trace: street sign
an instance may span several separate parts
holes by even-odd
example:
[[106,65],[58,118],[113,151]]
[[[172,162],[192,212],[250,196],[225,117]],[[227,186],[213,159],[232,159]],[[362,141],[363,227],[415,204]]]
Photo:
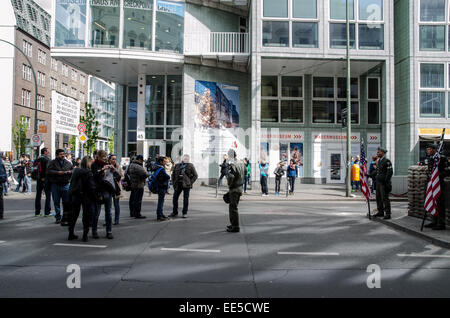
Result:
[[343,128],[347,127],[347,108],[343,108],[341,113],[342,125]]
[[38,125],[38,133],[42,134],[43,133],[47,133],[47,125],[45,124],[40,124],[42,125]]
[[85,132],[86,128],[86,125],[84,123],[80,122],[77,126],[78,131],[81,133]]
[[42,143],[42,135],[38,134],[34,134],[34,136],[33,134],[31,138],[32,146],[33,147],[39,147]]
[[137,141],[144,141],[145,139],[145,131],[139,130],[137,132]]
[[81,144],[83,144],[89,139],[83,132],[82,134],[78,136],[78,138]]

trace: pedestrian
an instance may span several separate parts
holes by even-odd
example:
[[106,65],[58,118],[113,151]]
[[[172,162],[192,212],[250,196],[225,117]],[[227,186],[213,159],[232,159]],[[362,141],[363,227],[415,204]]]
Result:
[[229,166],[227,162],[227,157],[226,153],[223,157],[224,160],[223,160],[222,164],[219,165],[220,169],[220,176],[218,182],[218,187],[220,188],[222,181],[222,180],[227,174],[227,173]]
[[173,170],[172,175],[172,182],[174,190],[173,201],[173,213],[168,217],[176,217],[178,214],[178,200],[182,191],[183,193],[183,211],[182,209],[183,218],[186,218],[187,216],[189,201],[189,195],[194,183],[198,179],[198,175],[195,168],[193,164],[189,162],[190,158],[189,155],[184,155],[181,163],[176,164]]
[[[166,174],[170,176],[172,175],[173,162],[172,161],[170,157],[165,157],[167,158],[167,162],[165,166]],[[166,194],[171,194],[169,193],[170,187],[170,180],[169,178],[168,188]]]
[[225,202],[229,203],[229,218],[231,224],[226,227],[227,232],[239,232],[240,230],[238,207],[239,201],[242,194],[243,187],[242,187],[245,176],[245,164],[241,161],[237,160],[236,152],[232,149],[228,150],[229,166],[227,177],[229,191],[224,197]]
[[165,221],[169,219],[168,217],[164,215],[163,210],[165,195],[167,191],[170,177],[166,172],[165,168],[164,168],[167,163],[167,158],[163,156],[159,156],[158,161],[155,165],[154,171],[155,175],[155,181],[157,184],[158,191],[157,216],[157,221]]
[[378,213],[373,216],[378,217],[384,217],[384,219],[391,219],[391,206],[390,202],[389,195],[392,189],[391,179],[393,174],[393,169],[391,161],[386,157],[387,150],[383,148],[379,147],[377,152],[377,156],[379,159],[377,167],[376,178],[376,196]]
[[63,204],[63,215],[67,215],[69,207],[68,205],[69,201],[68,199],[69,183],[73,167],[69,161],[65,159],[65,154],[63,149],[56,149],[56,157],[54,160],[50,161],[47,167],[47,171],[46,176],[51,185],[51,192],[54,205],[55,213],[56,224],[62,223],[61,209],[60,205],[61,199]]
[[142,199],[144,192],[145,182],[149,175],[143,167],[144,159],[142,155],[138,155],[136,158],[129,166],[126,173],[128,173],[131,181],[131,192],[129,200],[130,217],[133,217],[137,219],[142,219],[147,218],[141,214]]
[[35,205],[35,216],[39,216],[41,212],[41,205],[42,191],[45,195],[45,201],[44,216],[49,216],[51,212],[51,188],[47,176],[47,167],[50,160],[50,153],[48,148],[41,148],[41,155],[35,160],[34,165],[37,170],[36,190]]
[[82,240],[87,243],[90,223],[92,216],[92,211],[93,203],[95,203],[95,198],[96,186],[91,168],[92,159],[88,156],[84,156],[80,163],[80,167],[73,170],[69,191],[69,195],[71,199],[72,209],[69,218],[69,235],[68,240],[73,240],[78,238],[74,232],[75,226],[80,213],[80,209],[83,209],[82,221],[83,225],[83,235]]
[[153,171],[153,167],[154,163],[152,160],[152,157],[150,157],[145,161],[145,165],[147,172],[149,172]]
[[107,153],[103,150],[97,150],[97,159],[91,164],[91,168],[93,175],[96,189],[95,193],[96,197],[96,201],[93,205],[92,228],[92,238],[99,238],[98,233],[98,221],[101,211],[102,203],[104,206],[105,211],[106,233],[106,238],[113,239],[112,230],[112,217],[111,213],[112,201],[112,197],[115,192],[114,177],[113,173],[116,169],[107,163]]
[[284,165],[282,161],[280,161],[277,167],[274,172],[275,176],[275,193],[278,197],[280,195],[281,181],[282,177],[284,174]]
[[246,169],[245,173],[246,171],[244,182],[243,188],[244,194],[247,194],[247,187],[249,184],[250,177],[251,173],[251,166],[249,161],[248,158],[244,158],[244,164]]
[[352,192],[357,192],[360,188],[360,173],[359,156],[357,156],[355,161],[353,163],[351,170],[351,176]]
[[21,185],[22,187],[22,193],[25,192],[26,185],[25,182],[25,173],[26,167],[25,162],[23,159],[19,160],[17,171],[18,169],[18,179],[17,177],[18,184],[16,188],[15,192],[19,192],[20,190]]
[[7,179],[3,184],[3,195],[6,196],[7,196],[10,185],[10,181],[12,182],[13,175],[13,171],[12,166],[9,160],[9,157],[7,156],[3,156],[2,158],[6,173]]
[[4,164],[2,159],[0,157],[0,219],[3,219],[4,217],[4,205],[3,186],[7,179],[7,172]]
[[262,193],[262,196],[268,196],[268,183],[267,185],[268,179],[268,173],[269,165],[265,160],[261,160],[263,161],[259,164],[260,174],[260,181]]
[[294,192],[295,181],[298,175],[298,171],[297,171],[294,159],[291,159],[290,162],[289,167],[288,165],[286,174],[289,182],[289,194],[293,196]]
[[81,158],[76,158],[75,162],[74,163],[74,168],[79,168],[81,163]]
[[112,153],[109,157],[109,164],[114,167],[114,173],[113,171],[114,180],[116,188],[116,192],[113,195],[114,211],[115,209],[114,218],[114,225],[119,225],[120,215],[120,205],[121,189],[120,185],[122,180],[124,176],[123,171],[119,164],[117,162],[117,156],[113,154]]
[[[446,222],[446,200],[450,199],[446,197],[446,182],[443,180],[448,176],[450,176],[450,170],[448,169],[449,165],[447,157],[441,153],[438,167],[438,171],[441,190],[441,194],[436,202],[437,208],[437,216],[432,216],[432,221],[424,227],[431,228],[434,230],[446,230],[445,220]],[[435,144],[429,144],[426,149],[427,156],[428,162],[428,176],[430,179],[433,170],[434,162],[434,158],[438,150],[438,146]]]
[[28,195],[31,195],[32,190],[31,181],[31,173],[33,168],[33,164],[28,156],[25,161],[25,168],[24,177],[26,189],[25,193]]

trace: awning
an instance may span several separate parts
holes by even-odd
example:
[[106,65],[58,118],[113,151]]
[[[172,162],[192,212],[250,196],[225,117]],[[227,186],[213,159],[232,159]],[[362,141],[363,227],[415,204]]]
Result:
[[[420,128],[419,131],[419,136],[421,140],[428,141],[439,141],[442,135],[442,129],[436,128]],[[450,140],[450,128],[446,128],[446,131],[444,139],[446,140]]]

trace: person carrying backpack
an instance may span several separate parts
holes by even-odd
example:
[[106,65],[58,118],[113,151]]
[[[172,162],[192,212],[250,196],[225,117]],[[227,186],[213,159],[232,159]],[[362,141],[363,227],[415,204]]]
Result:
[[190,155],[184,155],[181,163],[176,164],[173,170],[172,175],[172,181],[174,189],[173,202],[173,212],[169,217],[176,217],[178,214],[178,200],[182,191],[183,193],[183,209],[182,213],[184,218],[186,218],[188,209],[189,201],[189,193],[193,186],[194,182],[198,179],[198,175],[194,166],[192,163],[189,163]]
[[41,212],[41,201],[42,193],[44,190],[45,196],[45,206],[44,215],[49,217],[51,210],[51,192],[50,185],[46,177],[48,163],[50,161],[48,148],[41,148],[41,155],[35,160],[34,164],[34,168],[37,173],[36,180],[36,186],[35,209],[35,216],[39,216]]
[[170,177],[165,170],[165,165],[167,164],[168,160],[165,156],[160,156],[157,163],[156,163],[154,168],[155,170],[154,174],[153,181],[157,189],[156,190],[158,194],[157,215],[157,221],[165,221],[170,219],[163,214],[163,207],[166,193],[168,189]]
[[138,155],[134,161],[130,164],[126,172],[128,174],[131,184],[131,192],[129,201],[130,217],[133,217],[137,219],[142,219],[147,218],[141,214],[142,199],[144,192],[145,182],[149,175],[143,166],[144,160],[143,155]]

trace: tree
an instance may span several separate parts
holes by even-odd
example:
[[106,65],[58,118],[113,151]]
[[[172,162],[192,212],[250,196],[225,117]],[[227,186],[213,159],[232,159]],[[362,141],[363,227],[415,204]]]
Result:
[[89,139],[84,143],[83,148],[86,149],[88,154],[92,154],[95,149],[98,138],[98,122],[96,119],[96,115],[95,110],[90,103],[85,103],[85,116],[80,116],[80,121],[86,125],[86,129],[84,133]]
[[69,141],[68,143],[71,153],[72,151],[75,152],[76,150],[76,146],[77,140],[76,136],[72,136]]
[[107,141],[108,143],[108,148],[109,154],[114,154],[114,133],[113,131]]
[[16,127],[13,127],[12,130],[13,141],[16,151],[16,153],[17,159],[21,154],[25,153],[26,141],[26,133],[29,129],[27,124],[24,122],[20,122],[16,119]]

